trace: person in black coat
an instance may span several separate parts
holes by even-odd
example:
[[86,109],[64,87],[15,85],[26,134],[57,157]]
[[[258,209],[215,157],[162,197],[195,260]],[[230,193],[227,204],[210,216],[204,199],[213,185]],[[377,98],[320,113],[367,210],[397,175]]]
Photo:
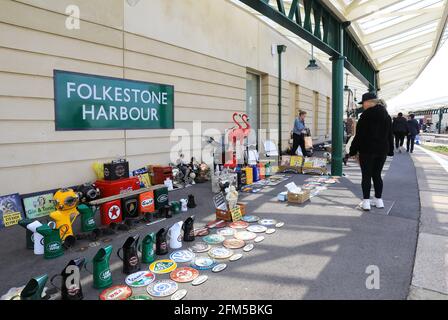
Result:
[[351,145],[349,155],[352,156],[359,154],[359,161],[362,173],[362,187],[363,197],[362,208],[369,211],[371,207],[370,195],[371,183],[373,179],[375,193],[375,197],[371,203],[378,208],[384,208],[384,204],[382,198],[383,182],[381,177],[381,173],[387,156],[394,156],[394,150],[392,128],[392,121],[386,109],[386,106],[383,100],[378,99],[375,93],[370,92],[363,95],[361,103],[364,110],[357,124],[355,136]]
[[408,131],[407,138],[407,152],[413,153],[414,148],[414,144],[416,136],[419,134],[420,130],[420,126],[418,122],[415,118],[415,114],[411,114],[409,115],[409,119],[407,122],[407,127]]
[[395,137],[395,147],[400,153],[402,152],[401,148],[403,145],[405,136],[407,136],[408,129],[407,125],[407,121],[405,117],[402,116],[404,115],[400,112],[397,117],[393,119],[392,127],[393,133]]

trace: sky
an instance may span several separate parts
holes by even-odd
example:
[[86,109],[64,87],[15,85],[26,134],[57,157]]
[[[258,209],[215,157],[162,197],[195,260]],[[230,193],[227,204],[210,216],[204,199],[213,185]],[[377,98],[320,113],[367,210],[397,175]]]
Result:
[[446,41],[420,75],[410,87],[397,96],[387,101],[389,113],[407,106],[418,104],[422,102],[435,99],[439,99],[446,102],[448,105],[448,90],[447,86],[448,64],[448,41]]

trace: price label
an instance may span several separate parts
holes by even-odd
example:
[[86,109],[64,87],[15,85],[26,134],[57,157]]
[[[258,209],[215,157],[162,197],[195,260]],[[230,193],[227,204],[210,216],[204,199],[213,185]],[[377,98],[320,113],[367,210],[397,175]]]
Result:
[[238,205],[236,207],[231,209],[231,211],[232,221],[237,221],[241,220],[242,216],[241,209]]

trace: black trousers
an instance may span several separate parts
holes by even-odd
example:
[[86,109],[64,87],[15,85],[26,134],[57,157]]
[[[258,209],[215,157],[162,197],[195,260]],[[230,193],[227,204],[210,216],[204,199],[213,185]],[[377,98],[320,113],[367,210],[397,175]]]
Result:
[[293,133],[293,144],[291,152],[292,155],[296,155],[296,151],[299,146],[301,147],[302,154],[305,156],[306,155],[305,151],[305,147],[304,136],[303,134],[298,135],[298,134]]
[[407,138],[407,149],[408,153],[409,151],[413,152],[414,148],[415,138],[417,136],[413,135],[408,135]]
[[395,139],[395,145],[396,149],[397,149],[402,146],[403,146],[404,142],[405,134],[404,132],[396,132],[394,133]]
[[381,173],[387,156],[385,155],[363,154],[359,154],[359,158],[362,174],[362,185],[363,199],[369,199],[370,197],[371,182],[373,181],[375,193],[375,198],[381,198],[383,189],[383,181],[381,177]]

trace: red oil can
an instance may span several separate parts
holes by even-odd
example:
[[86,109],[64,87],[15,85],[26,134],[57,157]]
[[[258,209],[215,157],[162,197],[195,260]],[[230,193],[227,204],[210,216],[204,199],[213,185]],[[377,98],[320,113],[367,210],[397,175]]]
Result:
[[116,200],[115,200],[108,202],[105,203],[100,206],[101,222],[104,225],[108,225],[113,222],[116,223],[122,222],[122,214],[121,203],[120,199]]
[[117,195],[121,193],[125,193],[131,191],[140,189],[140,182],[138,177],[131,177],[112,181],[101,180],[97,180],[95,183],[99,189],[102,198]]

